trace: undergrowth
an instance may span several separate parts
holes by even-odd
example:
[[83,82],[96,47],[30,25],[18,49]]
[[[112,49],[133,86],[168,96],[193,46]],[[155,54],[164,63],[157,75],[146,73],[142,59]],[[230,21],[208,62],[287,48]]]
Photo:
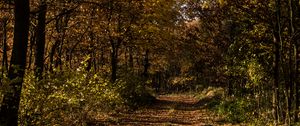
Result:
[[206,99],[204,98],[209,99],[207,102],[206,106],[211,110],[215,112],[219,115],[223,117],[224,117],[224,121],[235,124],[240,124],[255,125],[253,126],[260,125],[267,125],[271,123],[270,116],[271,114],[269,109],[257,108],[255,99],[250,97],[244,96],[246,97],[241,97],[227,96],[225,90],[221,88],[208,87],[200,92],[196,97],[201,100]]
[[[62,125],[87,125],[98,117],[99,117],[108,113],[112,113],[121,110],[127,110],[142,105],[148,105],[154,97],[149,94],[145,87],[143,79],[139,76],[129,75],[121,77],[114,83],[111,83],[107,77],[100,73],[94,72],[87,72],[84,66],[73,70],[71,69],[62,71],[56,70],[53,72],[45,73],[43,79],[38,81],[32,72],[28,71],[25,76],[22,91],[19,113],[19,124],[26,126],[29,125],[41,125],[45,126]],[[0,94],[3,94],[5,90],[3,85]],[[2,80],[2,82],[9,83],[3,80]]]

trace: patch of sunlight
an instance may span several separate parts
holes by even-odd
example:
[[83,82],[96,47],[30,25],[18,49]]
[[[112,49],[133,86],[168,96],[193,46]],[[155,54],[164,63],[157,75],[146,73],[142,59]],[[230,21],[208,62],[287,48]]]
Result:
[[171,126],[173,124],[171,122],[167,122],[162,125],[164,126]]
[[167,115],[171,115],[175,110],[174,107],[171,107],[169,111],[168,110]]

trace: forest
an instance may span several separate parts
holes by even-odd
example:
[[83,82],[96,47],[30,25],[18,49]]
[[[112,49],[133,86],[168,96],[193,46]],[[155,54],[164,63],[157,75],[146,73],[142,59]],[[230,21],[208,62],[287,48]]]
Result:
[[300,126],[300,0],[0,0],[0,9],[0,126],[64,126],[143,125],[163,126],[194,125],[215,125],[292,126]]

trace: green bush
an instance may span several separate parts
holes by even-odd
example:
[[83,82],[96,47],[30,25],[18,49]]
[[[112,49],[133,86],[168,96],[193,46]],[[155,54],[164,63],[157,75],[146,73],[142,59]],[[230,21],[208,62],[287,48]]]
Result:
[[25,125],[75,125],[86,125],[87,122],[93,119],[93,114],[111,112],[114,110],[127,108],[127,106],[134,107],[151,103],[155,98],[148,93],[141,78],[132,76],[127,78],[122,78],[113,84],[99,74],[92,74],[85,71],[81,68],[80,68],[75,71],[70,70],[68,71],[57,71],[53,74],[47,73],[44,80],[38,81],[36,80],[32,73],[27,73],[24,82],[22,93],[20,108],[20,124]]
[[124,101],[120,95],[114,87],[110,86],[111,84],[99,74],[92,74],[87,72],[82,69],[84,68],[79,68],[75,71],[71,70],[67,71],[57,71],[53,74],[49,73],[45,75],[45,79],[38,81],[34,78],[33,73],[27,73],[24,79],[20,108],[20,124],[27,125],[57,125],[55,124],[64,125],[80,124],[84,125],[90,120],[89,115],[93,112],[104,112],[121,107],[124,103]]
[[[145,105],[150,103],[155,99],[146,89],[145,81],[142,77],[129,74],[124,76],[120,76],[118,80],[114,83],[110,82],[106,75],[92,71],[89,72],[85,70],[86,66],[84,61],[81,66],[75,70],[71,69],[59,70],[55,70],[52,72],[45,73],[42,80],[37,80],[32,71],[27,71],[24,78],[19,113],[19,124],[27,126],[28,125],[41,125],[45,126],[62,125],[88,125],[88,122],[93,121],[96,117],[109,112],[114,112],[115,110],[126,109],[131,106],[135,108],[141,105]],[[8,90],[9,81],[4,75],[1,79],[2,85],[0,88],[0,106],[3,93]]]
[[128,75],[123,78],[124,79],[117,82],[117,85],[119,85],[119,90],[121,97],[125,99],[126,103],[131,107],[135,108],[142,105],[147,105],[151,103],[155,100],[155,97],[149,93],[150,91],[146,89],[146,84],[143,78],[139,76],[129,75]]
[[238,98],[236,99],[232,99],[226,100],[221,102],[221,104],[217,106],[218,112],[220,114],[225,115],[226,120],[233,123],[237,123],[246,122],[250,120],[253,116],[253,112],[255,111],[255,108],[252,103],[255,103],[250,101],[252,100],[250,100],[243,98]]

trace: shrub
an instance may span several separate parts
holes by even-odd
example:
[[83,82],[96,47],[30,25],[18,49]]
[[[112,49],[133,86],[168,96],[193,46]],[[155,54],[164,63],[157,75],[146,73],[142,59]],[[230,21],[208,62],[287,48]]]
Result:
[[239,123],[249,121],[253,116],[255,109],[255,108],[252,103],[254,103],[254,102],[248,99],[242,98],[238,98],[234,99],[228,99],[223,101],[217,106],[218,112],[219,114],[224,115],[225,115],[226,120],[233,123]]
[[[137,107],[141,105],[145,105],[151,103],[155,98],[146,90],[145,81],[142,77],[130,74],[121,76],[114,84],[110,82],[106,75],[92,71],[86,71],[85,69],[87,64],[83,60],[82,66],[73,71],[73,69],[57,70],[56,69],[52,72],[45,73],[42,80],[37,80],[32,71],[27,71],[25,75],[22,90],[19,114],[19,124],[24,125],[41,125],[45,126],[60,125],[88,125],[89,122],[94,120],[96,117],[109,112],[114,112],[114,110],[125,109],[129,107]],[[7,85],[9,84],[9,80],[4,76],[0,78],[2,83],[3,83],[0,89],[0,104],[3,96],[3,92],[7,90]]]
[[67,71],[57,71],[53,74],[49,73],[45,75],[45,79],[38,81],[34,78],[33,73],[27,73],[24,82],[22,92],[21,102],[20,107],[20,123],[23,125],[69,125],[80,124],[85,125],[91,118],[88,116],[93,112],[104,112],[112,110],[121,107],[124,103],[124,101],[120,95],[114,87],[110,86],[111,84],[99,74],[92,74],[87,72],[82,69],[84,68],[79,68],[75,71],[71,70]]
[[126,103],[131,107],[135,108],[139,106],[147,105],[151,103],[155,100],[155,97],[151,95],[149,90],[147,90],[145,81],[144,80],[142,77],[133,75],[128,75],[121,78],[124,80],[121,80],[116,84],[119,85],[119,90],[121,97],[125,99]]

